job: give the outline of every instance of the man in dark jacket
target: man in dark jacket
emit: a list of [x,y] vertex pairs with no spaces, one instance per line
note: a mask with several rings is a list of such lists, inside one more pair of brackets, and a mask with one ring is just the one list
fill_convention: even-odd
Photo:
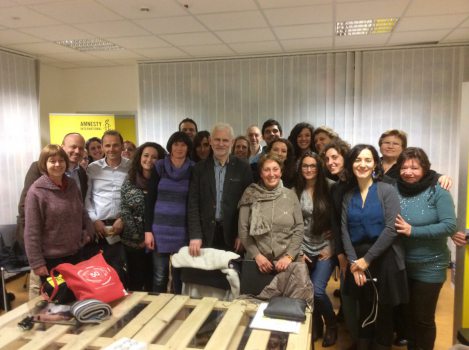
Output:
[[238,203],[246,187],[253,181],[250,167],[247,162],[229,154],[234,140],[234,133],[230,124],[220,123],[215,125],[211,133],[210,142],[213,151],[213,155],[206,159],[197,163],[193,170],[189,192],[188,215],[189,236],[190,240],[189,251],[192,256],[200,255],[200,247],[207,247],[240,252],[242,246],[238,237]]

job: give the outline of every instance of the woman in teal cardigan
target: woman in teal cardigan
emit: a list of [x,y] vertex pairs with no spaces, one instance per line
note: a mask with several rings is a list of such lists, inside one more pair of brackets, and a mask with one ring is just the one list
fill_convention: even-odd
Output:
[[450,259],[450,255],[447,245],[447,240],[456,230],[456,218],[453,200],[449,192],[441,188],[438,182],[438,175],[430,167],[430,163],[426,154],[421,148],[410,147],[402,152],[397,163],[400,175],[397,181],[401,207],[401,213],[396,220],[396,231],[405,237],[404,241],[410,298],[407,310],[409,325],[409,340],[408,349],[417,349],[428,350],[433,349],[436,336],[435,313],[436,306],[441,288],[446,278],[446,272]]

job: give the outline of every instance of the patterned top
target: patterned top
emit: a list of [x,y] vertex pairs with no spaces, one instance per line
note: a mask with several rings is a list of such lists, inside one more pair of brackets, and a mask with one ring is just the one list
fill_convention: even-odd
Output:
[[121,235],[121,240],[124,245],[134,248],[142,248],[142,244],[144,241],[144,221],[145,199],[145,195],[144,191],[133,184],[126,178],[121,188],[121,218],[124,223],[124,229]]

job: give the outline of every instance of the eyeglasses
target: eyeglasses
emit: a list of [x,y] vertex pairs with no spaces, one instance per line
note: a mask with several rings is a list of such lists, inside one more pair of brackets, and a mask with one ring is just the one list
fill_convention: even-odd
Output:
[[312,170],[317,168],[317,165],[315,164],[302,164],[301,167],[303,170],[312,169]]

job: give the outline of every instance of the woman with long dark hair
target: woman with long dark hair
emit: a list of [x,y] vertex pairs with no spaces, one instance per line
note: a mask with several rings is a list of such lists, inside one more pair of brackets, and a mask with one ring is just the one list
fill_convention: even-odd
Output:
[[393,341],[393,307],[408,301],[407,279],[405,270],[404,253],[402,242],[397,233],[394,224],[400,210],[399,198],[396,189],[392,186],[381,181],[383,173],[378,154],[375,148],[371,145],[359,144],[352,148],[345,161],[345,168],[349,189],[343,199],[342,222],[342,239],[349,266],[346,273],[344,293],[355,296],[359,304],[359,328],[358,349],[390,349]]
[[195,136],[193,142],[193,146],[191,155],[191,159],[196,163],[209,157],[212,152],[209,141],[210,137],[210,133],[205,130],[197,132]]
[[337,341],[337,323],[331,302],[326,293],[327,283],[336,265],[331,229],[332,207],[328,181],[325,175],[321,160],[316,153],[307,152],[299,159],[297,180],[295,191],[300,201],[303,216],[304,228],[304,235],[301,248],[305,260],[310,268],[310,275],[314,287],[313,342],[323,335],[323,323],[326,327],[322,347],[332,346]]
[[295,125],[291,131],[288,139],[293,146],[295,155],[297,160],[305,153],[309,151],[310,152],[314,151],[314,137],[313,139],[314,128],[310,123],[302,122]]
[[167,154],[162,146],[153,142],[146,142],[137,148],[130,167],[127,178],[124,182],[121,188],[121,218],[124,224],[124,228],[121,234],[121,240],[126,254],[128,287],[132,291],[151,291],[152,265],[151,255],[145,252],[144,238],[144,225],[145,199],[148,193],[148,184],[152,170],[156,161],[163,158]]

